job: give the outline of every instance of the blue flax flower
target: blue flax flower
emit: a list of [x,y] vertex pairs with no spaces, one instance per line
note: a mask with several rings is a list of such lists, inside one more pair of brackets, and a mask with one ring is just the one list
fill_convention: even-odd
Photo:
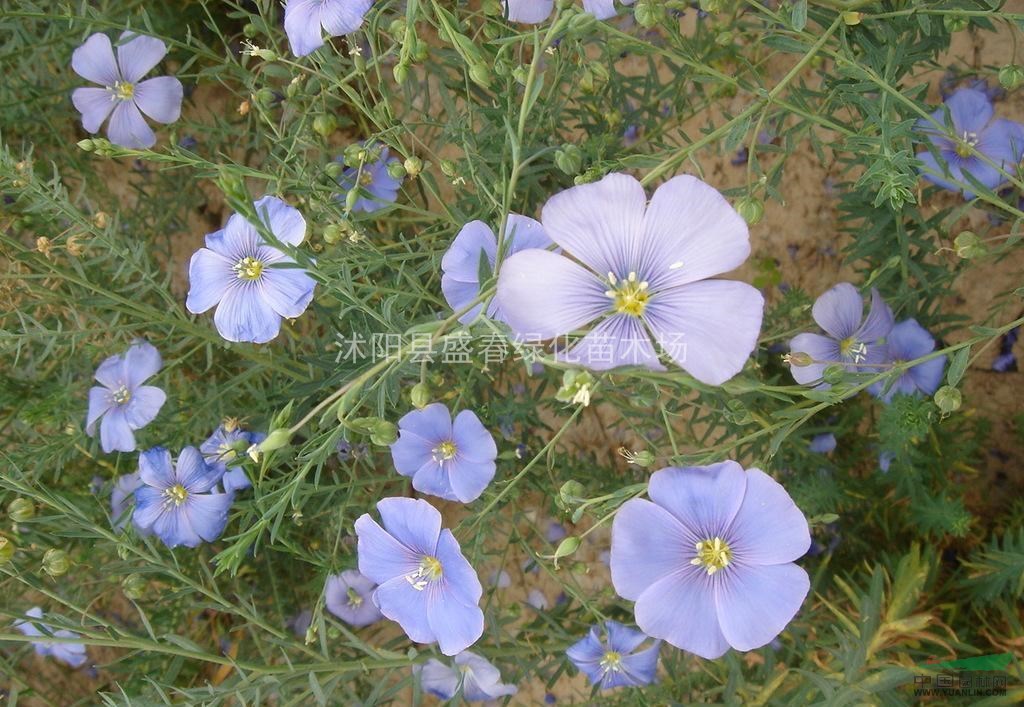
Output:
[[377,502],[383,528],[366,513],[356,520],[355,527],[358,538],[358,563],[360,572],[379,585],[372,597],[385,617],[397,622],[412,641],[425,644],[437,642],[442,653],[451,656],[460,653],[479,639],[483,632],[484,618],[479,606],[482,590],[477,574],[463,555],[457,541],[449,529],[441,530],[441,514],[424,500],[394,497]]
[[[49,656],[66,663],[75,669],[80,667],[87,661],[86,646],[81,643],[52,643],[41,641],[32,643],[36,653],[41,656]],[[26,619],[16,621],[13,627],[26,636],[35,637],[53,636],[59,638],[75,639],[80,635],[65,629],[54,630],[40,620],[44,614],[40,607],[34,607],[26,612],[26,616],[37,621],[30,621]],[[46,629],[46,634],[41,630],[40,626]]]
[[472,411],[460,411],[453,421],[450,412],[443,403],[433,403],[421,409],[409,412],[399,420],[399,439],[390,446],[396,469],[401,475],[412,478],[412,485],[417,491],[468,504],[477,499],[495,476],[497,450],[495,440]]
[[[402,179],[392,177],[388,170],[389,166],[399,162],[398,158],[391,157],[388,147],[382,147],[378,157],[363,164],[361,170],[353,167],[346,168],[338,179],[339,184],[346,194],[354,188],[359,188],[359,195],[352,207],[353,211],[371,213],[379,210],[396,201]],[[338,195],[338,200],[345,203],[345,195]],[[374,150],[373,146],[367,146],[368,151]]]
[[878,292],[872,288],[872,305],[867,318],[863,320],[863,302],[860,294],[852,284],[840,283],[818,297],[812,309],[813,318],[826,334],[802,333],[793,338],[790,343],[791,353],[806,353],[813,361],[808,365],[791,364],[792,375],[799,384],[812,384],[820,381],[826,367],[832,364],[841,364],[847,371],[857,373],[879,373],[888,359],[888,351],[882,340],[889,334],[893,326],[893,313]]
[[[886,402],[890,402],[895,394],[912,395],[931,395],[936,391],[942,380],[947,356],[943,355],[915,365],[901,374],[886,390],[889,381],[880,381],[869,387],[869,392]],[[934,351],[935,341],[928,331],[913,319],[908,319],[893,326],[885,341],[890,363],[900,363],[920,358]]]
[[86,433],[94,437],[98,421],[102,450],[107,453],[114,451],[130,452],[135,450],[136,443],[133,431],[146,426],[155,418],[166,400],[166,395],[160,388],[142,384],[158,372],[162,364],[162,359],[157,349],[148,343],[140,341],[133,344],[125,353],[107,358],[95,371],[95,378],[101,385],[90,388]]
[[837,439],[833,433],[822,433],[814,436],[809,443],[808,448],[811,452],[823,454],[827,454],[835,450],[837,445]]
[[432,658],[421,666],[414,667],[414,672],[418,672],[422,689],[426,692],[436,696],[443,700],[450,700],[459,690],[461,685],[461,698],[467,702],[495,700],[516,694],[518,688],[514,685],[501,683],[500,671],[495,666],[482,657],[469,651],[464,651],[455,656],[452,667]]
[[266,435],[245,430],[232,420],[218,426],[212,435],[200,445],[199,449],[208,465],[218,473],[221,486],[226,493],[247,489],[252,485],[244,469],[240,464],[246,452],[253,444],[257,444],[265,439]]
[[[304,312],[312,299],[315,283],[305,270],[295,267],[296,261],[277,248],[265,242],[254,225],[238,214],[232,214],[223,230],[206,235],[206,247],[198,250],[191,258],[189,269],[190,288],[185,305],[192,314],[200,314],[216,306],[214,322],[220,335],[228,341],[265,343],[278,336],[282,318],[296,318]],[[296,247],[305,239],[306,222],[299,212],[278,198],[266,196],[254,203],[255,210],[263,223],[277,240]]]
[[384,617],[372,599],[372,593],[376,586],[373,581],[356,570],[351,569],[328,577],[325,588],[325,603],[328,610],[334,615],[355,627],[364,627],[380,620]]
[[[965,174],[990,189],[994,189],[1007,180],[996,166],[1000,167],[1012,175],[1024,152],[1024,125],[1010,120],[993,118],[994,108],[985,92],[964,87],[945,99],[945,107],[948,111],[948,121],[944,108],[933,113],[930,120],[920,119],[915,128],[927,137],[939,157],[928,151],[920,152],[916,156],[924,164],[923,177],[941,187],[953,191],[962,191],[966,199],[975,198]],[[932,121],[945,126],[946,130],[937,129]],[[991,161],[995,166],[985,161],[984,157]]]
[[730,646],[743,652],[763,646],[777,636],[793,618],[809,591],[808,574],[793,562],[806,553],[811,543],[807,520],[780,484],[758,469],[745,470],[733,460],[703,467],[665,468],[650,477],[648,493],[651,500],[631,499],[619,509],[613,523],[610,565],[614,588],[621,597],[636,602],[634,610],[637,624],[644,633],[705,658],[719,658]]
[[[482,259],[486,259],[486,276],[495,270],[497,254],[497,240],[493,231],[482,220],[468,222],[460,231],[443,257],[441,263],[442,271],[441,288],[446,300],[454,311],[458,311],[470,304],[479,294],[481,282]],[[525,249],[544,248],[552,244],[540,223],[531,218],[517,214],[509,214],[505,230],[505,258]],[[495,296],[488,305],[487,316],[497,321],[506,322],[500,303],[499,297]],[[475,306],[459,318],[460,322],[467,324],[476,318],[483,307],[483,303]]]
[[[531,24],[541,23],[550,16],[555,4],[555,0],[505,0],[507,16],[510,21]],[[609,19],[617,15],[614,0],[583,0],[583,6],[585,11],[593,15],[600,20]],[[624,5],[632,5],[635,0],[619,0]]]
[[167,450],[157,447],[140,453],[139,472],[143,485],[135,491],[136,507],[132,518],[138,525],[153,532],[169,547],[185,546],[196,547],[203,541],[211,542],[219,538],[225,528],[232,499],[232,494],[210,492],[219,479],[218,473],[206,464],[198,450],[193,447],[185,447],[179,455],[176,467],[172,468],[171,455]]
[[659,186],[649,202],[641,182],[626,174],[611,174],[597,182],[573,187],[551,197],[543,207],[541,222],[547,234],[567,255],[539,249],[523,250],[509,257],[500,269],[497,291],[506,321],[519,336],[536,340],[555,339],[596,321],[596,326],[568,351],[558,353],[561,359],[598,371],[629,365],[664,371],[652,343],[652,336],[672,360],[704,384],[719,385],[740,372],[758,341],[764,298],[750,284],[709,278],[740,266],[749,254],[748,226],[718,191],[693,176],[678,176]]
[[158,77],[140,81],[167,53],[166,43],[156,38],[126,32],[121,35],[116,60],[110,39],[102,33],[93,34],[72,54],[72,69],[81,76],[104,87],[80,87],[72,93],[72,102],[82,115],[83,128],[92,134],[97,132],[110,115],[107,135],[112,143],[128,148],[150,148],[156,143],[155,135],[143,117],[143,113],[159,123],[169,124],[178,120],[183,98],[183,86],[175,77]]
[[364,16],[373,4],[373,0],[288,0],[285,9],[284,25],[292,52],[297,56],[308,55],[324,44],[323,32],[332,37],[349,34],[356,31],[362,24]]
[[628,686],[641,686],[650,684],[655,681],[661,641],[657,640],[642,650],[636,650],[649,637],[643,633],[627,627],[615,621],[609,620],[604,622],[604,638],[599,625],[593,626],[586,636],[567,650],[567,655],[576,667],[587,676],[591,683],[605,689]]

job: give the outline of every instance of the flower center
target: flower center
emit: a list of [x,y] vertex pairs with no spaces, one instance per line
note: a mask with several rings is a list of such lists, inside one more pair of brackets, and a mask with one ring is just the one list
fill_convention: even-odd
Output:
[[239,279],[251,281],[259,279],[262,275],[265,266],[263,262],[251,256],[246,256],[237,262],[232,268],[236,273]]
[[177,484],[164,490],[164,495],[168,497],[169,501],[174,503],[175,506],[179,506],[187,500],[188,492],[183,485]]
[[630,272],[626,280],[619,280],[613,273],[609,271],[608,280],[612,287],[604,293],[613,300],[613,307],[616,312],[638,317],[642,315],[651,296],[646,281],[639,281],[636,272]]
[[979,140],[977,133],[965,131],[961,135],[955,150],[957,155],[963,158],[971,156],[973,148],[978,144]]
[[133,98],[135,91],[135,87],[132,83],[125,81],[116,81],[113,86],[112,89],[117,100],[126,101],[130,100]]
[[620,670],[622,657],[620,653],[615,651],[609,651],[605,653],[600,662],[600,667],[606,672],[616,672]]
[[406,576],[406,580],[410,583],[412,587],[418,591],[422,591],[431,582],[439,580],[443,575],[443,569],[441,563],[438,558],[427,555],[423,555],[419,567],[412,573]]
[[359,180],[359,185],[363,187],[367,187],[373,183],[373,175],[370,171],[364,170],[361,174]]
[[448,440],[442,442],[436,447],[432,451],[433,458],[437,463],[442,464],[446,461],[449,461],[455,457],[457,452],[457,447],[453,441]]
[[858,341],[852,337],[850,337],[841,341],[839,345],[840,352],[843,356],[852,358],[854,363],[861,363],[866,359],[867,353],[867,345]]
[[111,396],[113,401],[119,405],[127,403],[132,397],[131,393],[125,385],[122,385],[113,392]]
[[354,608],[359,608],[362,604],[364,600],[353,588],[349,587],[347,590],[348,602],[349,607]]
[[732,552],[728,544],[719,537],[713,539],[700,541],[696,544],[697,556],[691,561],[691,565],[702,566],[706,569],[708,576],[731,564]]

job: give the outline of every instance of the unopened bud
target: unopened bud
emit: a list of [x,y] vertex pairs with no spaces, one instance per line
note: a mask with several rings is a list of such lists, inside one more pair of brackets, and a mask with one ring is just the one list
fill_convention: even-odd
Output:
[[414,156],[409,156],[404,162],[405,169],[409,176],[413,178],[417,177],[421,172],[423,168],[423,163],[421,159]]
[[16,548],[13,542],[8,538],[4,536],[0,536],[0,565],[4,565],[12,559]]
[[380,421],[373,429],[370,435],[370,439],[373,444],[380,446],[388,446],[392,444],[397,440],[398,434],[398,429],[395,424],[387,421]]
[[322,114],[315,117],[313,123],[313,128],[316,133],[324,137],[331,135],[337,127],[337,121],[333,114]]
[[764,212],[764,206],[762,201],[756,198],[748,196],[740,200],[736,206],[736,210],[745,221],[750,225],[754,225],[762,220]]
[[147,585],[146,581],[141,575],[133,573],[128,575],[122,580],[121,585],[122,590],[126,597],[132,600],[137,600],[144,596]]
[[961,392],[958,388],[946,385],[939,388],[934,395],[934,402],[943,414],[948,414],[954,412],[960,408],[962,403],[962,396]]
[[257,445],[260,453],[265,453],[285,447],[289,444],[291,437],[291,430],[282,428],[271,431],[265,439]]
[[42,561],[42,568],[46,573],[55,578],[63,575],[71,568],[71,560],[67,552],[58,548],[51,548],[45,552]]
[[22,523],[34,517],[35,513],[34,503],[30,500],[25,498],[16,498],[9,504],[7,509],[10,519],[16,523]]
[[1007,90],[1013,90],[1020,86],[1024,81],[1024,67],[1017,65],[1007,65],[1000,69],[998,73],[998,79],[1001,86]]
[[388,174],[392,179],[401,180],[406,176],[406,170],[402,163],[395,160],[393,161],[388,161],[386,169]]
[[417,408],[422,408],[429,404],[432,396],[430,386],[424,382],[418,382],[411,390],[410,395],[412,404]]
[[980,239],[976,234],[970,231],[963,231],[954,238],[954,246],[958,257],[965,259],[970,259],[979,257],[984,255],[987,251]]

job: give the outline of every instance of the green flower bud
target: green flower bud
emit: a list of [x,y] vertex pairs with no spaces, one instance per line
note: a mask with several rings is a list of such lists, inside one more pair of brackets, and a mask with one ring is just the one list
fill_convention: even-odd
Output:
[[559,491],[559,498],[565,506],[569,506],[574,505],[582,500],[585,489],[583,485],[579,482],[571,479],[563,484]]
[[733,33],[729,31],[723,31],[718,33],[715,37],[715,43],[719,46],[725,47],[730,45],[733,43],[734,37]]
[[823,381],[831,385],[835,385],[843,382],[846,376],[846,372],[842,366],[837,364],[833,364],[826,367],[823,374]]
[[934,401],[937,406],[944,415],[954,412],[960,408],[962,403],[962,396],[961,391],[957,388],[947,385],[939,388],[934,395]]
[[335,131],[337,127],[337,121],[333,114],[321,114],[316,117],[313,122],[313,128],[315,132],[324,137],[327,137]]
[[405,83],[408,78],[409,72],[408,63],[404,61],[401,61],[393,66],[393,75],[396,83],[400,85]]
[[404,162],[404,166],[406,171],[410,177],[415,178],[420,174],[423,168],[423,163],[421,159],[414,156],[409,156]]
[[969,27],[970,21],[968,17],[960,15],[945,15],[943,20],[946,29],[951,33],[959,32]]
[[1013,90],[1020,86],[1024,81],[1024,67],[1017,65],[1007,65],[1000,69],[998,73],[998,79],[1001,85],[1007,90]]
[[429,45],[424,41],[417,38],[413,45],[412,56],[413,61],[417,63],[422,63],[429,57],[430,51]]
[[8,538],[4,536],[0,536],[0,565],[4,565],[12,559],[16,549],[14,543]]
[[144,596],[147,586],[146,580],[141,575],[133,573],[128,575],[122,580],[121,585],[122,590],[126,597],[132,600],[138,600]]
[[403,164],[396,161],[392,162],[389,161],[386,168],[387,172],[392,179],[401,180],[406,176],[406,170]]
[[64,575],[71,567],[71,560],[67,552],[58,548],[51,548],[45,552],[42,561],[42,568],[46,573],[55,578]]
[[583,159],[583,154],[578,146],[571,144],[566,144],[556,152],[554,161],[559,170],[568,175],[577,175],[582,167]]
[[259,35],[259,28],[255,24],[251,23],[246,23],[243,28],[243,35],[247,38],[251,39]]
[[805,367],[813,364],[815,359],[805,352],[793,352],[783,357],[784,362],[797,367]]
[[258,452],[265,453],[285,447],[290,443],[291,433],[289,429],[282,428],[271,431],[265,439],[257,445]]
[[521,85],[525,85],[527,80],[528,75],[528,71],[525,66],[520,65],[515,67],[512,71],[512,76],[515,81]]
[[441,161],[440,168],[444,175],[450,178],[455,177],[457,173],[457,166],[455,162],[446,159]]
[[848,26],[855,26],[860,24],[863,17],[863,13],[855,11],[848,11],[842,13],[843,22]]
[[337,179],[344,172],[345,166],[341,163],[337,161],[332,161],[325,166],[324,171],[330,178]]
[[16,523],[21,523],[33,518],[35,509],[32,501],[25,498],[16,498],[9,504],[7,509],[10,519]]
[[710,14],[713,14],[721,11],[724,7],[724,0],[700,0],[699,5],[701,10]]
[[359,191],[356,187],[352,189],[350,189],[346,195],[345,205],[346,211],[352,211],[356,203],[359,198]]
[[986,254],[987,249],[976,234],[970,231],[963,231],[954,238],[954,246],[958,257],[965,259],[977,258]]
[[430,386],[424,382],[418,382],[411,390],[410,395],[412,404],[417,408],[422,408],[430,403],[432,396]]
[[570,536],[563,539],[555,551],[552,558],[557,569],[559,559],[573,555],[578,549],[581,543],[579,538]]
[[254,93],[254,101],[265,107],[269,107],[276,100],[276,95],[274,91],[268,88],[263,88]]
[[380,421],[373,429],[370,436],[370,441],[374,444],[380,446],[388,446],[394,443],[398,437],[398,429],[395,424],[387,421]]
[[83,139],[76,144],[80,149],[84,151],[89,152],[93,151],[95,144],[94,139]]
[[664,7],[660,1],[645,0],[641,0],[637,4],[634,11],[634,16],[637,23],[642,27],[649,29],[654,27],[660,22],[665,19],[666,15]]
[[396,18],[388,26],[387,32],[397,44],[401,44],[404,40],[406,29],[406,22],[405,18]]
[[575,37],[584,37],[590,34],[594,29],[598,22],[595,16],[588,12],[582,12],[572,16],[568,24],[568,34]]
[[342,229],[338,226],[334,224],[326,226],[323,232],[323,239],[326,243],[331,244],[339,242],[343,236]]
[[752,196],[746,196],[737,203],[736,210],[745,221],[750,225],[754,225],[760,222],[763,217],[764,211],[764,206],[762,201]]
[[483,88],[489,88],[491,83],[491,73],[488,67],[482,63],[476,63],[470,66],[469,74],[472,81]]

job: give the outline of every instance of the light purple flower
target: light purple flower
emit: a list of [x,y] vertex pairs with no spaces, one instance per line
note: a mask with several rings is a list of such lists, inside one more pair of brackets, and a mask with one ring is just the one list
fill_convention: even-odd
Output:
[[483,590],[476,573],[463,555],[457,541],[449,529],[441,529],[441,514],[424,500],[394,497],[377,502],[383,528],[366,513],[356,520],[355,527],[358,538],[358,560],[360,572],[379,585],[372,597],[384,616],[398,623],[412,641],[419,643],[438,643],[442,654],[453,656],[468,648],[483,634],[484,618],[479,603]]
[[837,439],[833,433],[818,434],[812,438],[808,446],[809,451],[822,454],[827,454],[835,450],[837,443]]
[[650,684],[656,680],[656,670],[661,641],[656,639],[646,649],[636,650],[649,637],[643,633],[627,627],[615,621],[609,620],[604,622],[604,637],[600,625],[593,626],[586,636],[567,650],[567,655],[576,667],[587,676],[591,683],[603,689],[630,686],[641,686]]
[[78,88],[72,94],[72,101],[82,115],[83,128],[95,134],[110,115],[107,135],[112,143],[128,148],[150,148],[156,143],[155,136],[143,117],[142,112],[157,122],[169,124],[179,119],[184,87],[175,77],[160,77],[139,81],[165,56],[167,49],[164,42],[155,38],[126,32],[121,35],[116,61],[110,39],[102,33],[93,34],[72,54],[72,68],[80,76],[103,86]]
[[[464,225],[443,257],[441,263],[442,271],[441,288],[446,300],[454,311],[462,310],[479,295],[481,271],[485,269],[487,278],[494,271],[497,257],[497,240],[493,231],[483,221],[475,220]],[[549,247],[552,242],[539,222],[531,218],[517,214],[509,214],[505,230],[505,258],[525,249]],[[494,296],[488,305],[487,316],[494,320],[506,322],[498,296]],[[467,324],[476,318],[484,306],[481,302],[459,318],[460,322]]]
[[535,588],[529,591],[525,602],[538,611],[545,611],[550,607],[550,603],[544,592]]
[[357,571],[351,569],[328,577],[325,588],[325,603],[328,610],[334,615],[355,627],[364,627],[380,620],[384,617],[372,599],[372,593],[376,586],[374,582]]
[[454,657],[454,666],[450,667],[435,659],[431,659],[421,666],[414,666],[414,672],[419,674],[421,686],[423,690],[444,700],[450,700],[461,689],[461,697],[466,702],[495,700],[518,693],[516,686],[502,683],[499,670],[484,658],[469,651],[463,651]]
[[232,499],[232,494],[210,493],[220,476],[205,463],[199,451],[193,447],[185,447],[179,455],[176,467],[172,468],[171,455],[166,449],[157,447],[140,453],[139,473],[144,485],[135,491],[136,506],[132,521],[156,534],[170,548],[182,545],[195,548],[203,541],[211,542],[219,538],[225,528]]
[[658,188],[649,203],[641,183],[629,175],[612,174],[595,183],[573,187],[553,196],[543,207],[541,223],[552,240],[577,260],[540,249],[524,250],[510,257],[499,271],[498,294],[507,322],[521,337],[544,340],[562,336],[599,319],[597,326],[560,358],[600,371],[630,364],[663,371],[651,341],[652,334],[670,358],[699,380],[717,386],[740,372],[756,344],[762,320],[763,298],[755,288],[740,282],[705,279],[740,266],[750,252],[746,223],[716,190],[693,176],[677,176]]
[[[916,365],[901,374],[886,391],[887,381],[881,381],[869,387],[869,392],[888,403],[895,394],[912,395],[930,395],[936,391],[943,378],[946,356],[942,355]],[[908,319],[893,326],[885,341],[890,363],[900,363],[917,359],[929,354],[935,350],[935,340],[915,319]]]
[[[379,210],[396,201],[402,179],[393,178],[388,171],[389,165],[399,163],[398,158],[391,157],[388,147],[382,147],[378,158],[371,162],[366,162],[361,169],[349,167],[338,177],[338,182],[344,193],[337,196],[338,201],[345,203],[347,193],[356,186],[357,176],[358,180],[359,195],[352,207],[352,211],[371,213]],[[368,151],[375,148],[367,146]],[[337,158],[340,163],[344,158]]]
[[95,436],[97,421],[99,425],[101,447],[106,454],[115,451],[129,452],[135,450],[136,443],[133,431],[146,426],[155,418],[166,400],[166,394],[159,388],[142,384],[159,371],[162,361],[160,354],[150,343],[139,341],[130,346],[125,353],[109,357],[102,362],[95,372],[95,378],[101,385],[90,388],[86,432],[91,436]]
[[668,468],[657,471],[650,477],[648,495],[653,500],[631,499],[617,512],[612,529],[611,569],[613,585],[620,596],[636,602],[634,612],[640,630],[707,659],[719,658],[730,646],[743,652],[763,646],[780,633],[796,614],[809,590],[808,574],[792,562],[806,553],[811,544],[807,520],[780,484],[758,469],[745,470],[736,462],[728,461],[704,467]]
[[409,412],[398,421],[399,439],[390,447],[396,469],[401,475],[412,478],[412,485],[417,491],[464,503],[472,502],[479,497],[495,475],[497,450],[494,439],[473,411],[465,410],[458,413],[453,421],[450,412],[443,403],[433,403],[421,409]]
[[[554,7],[554,0],[504,0],[509,21],[531,24],[541,23],[549,17]],[[613,0],[584,0],[583,5],[585,11],[593,15],[600,20],[609,19],[617,15]],[[619,0],[624,5],[632,5],[635,0]]]
[[945,131],[938,130],[930,121],[922,119],[917,122],[916,129],[925,135],[938,153],[939,160],[929,151],[919,152],[916,157],[924,163],[923,177],[939,186],[952,191],[962,191],[967,199],[975,198],[965,173],[990,189],[995,189],[1007,179],[996,167],[987,163],[975,153],[980,153],[1012,175],[1016,165],[1024,154],[1024,125],[1010,120],[993,118],[993,107],[986,93],[966,87],[953,93],[944,103],[949,115],[941,108],[932,114],[931,119],[946,127]]
[[233,423],[228,426],[220,425],[209,438],[202,443],[199,448],[207,464],[220,475],[219,481],[225,493],[232,493],[236,491],[251,488],[252,484],[240,462],[244,461],[245,452],[253,445],[265,440],[266,435],[245,430]]
[[[36,653],[41,656],[49,656],[66,663],[75,669],[80,667],[87,661],[86,646],[81,643],[52,643],[41,641],[32,643]],[[79,638],[79,634],[64,629],[54,630],[41,621],[29,621],[28,619],[41,619],[44,611],[39,607],[33,607],[25,613],[27,619],[23,619],[14,623],[14,628],[24,635],[31,637],[40,637],[49,636],[72,639]],[[46,628],[45,634],[40,627]]]
[[373,4],[373,0],[287,0],[284,25],[292,52],[297,56],[308,55],[324,44],[323,32],[331,37],[349,34],[356,31],[362,24],[364,16]]
[[[111,515],[114,530],[120,531],[127,523],[132,516],[130,512],[134,503],[134,492],[144,485],[138,472],[129,474],[120,476],[115,482],[111,495]],[[139,526],[133,519],[133,526],[140,535],[151,535],[150,531]]]
[[[190,288],[185,306],[192,314],[200,314],[216,306],[214,322],[220,335],[228,341],[265,343],[278,336],[282,318],[296,318],[305,311],[313,297],[315,282],[303,269],[295,267],[296,261],[277,248],[265,242],[254,225],[238,214],[232,214],[224,229],[206,235],[206,247],[198,250],[192,257],[189,268]],[[261,221],[275,238],[287,245],[298,246],[305,238],[306,222],[299,212],[278,198],[265,196],[253,204]]]
[[888,353],[883,340],[893,327],[893,314],[876,289],[872,288],[872,305],[867,318],[863,320],[863,302],[860,294],[851,283],[839,283],[818,298],[812,308],[813,318],[828,336],[811,333],[801,333],[790,341],[790,352],[807,354],[814,360],[810,365],[800,366],[791,364],[792,375],[799,384],[812,384],[820,381],[827,365],[840,364],[848,371],[854,373],[879,373],[887,360]]

